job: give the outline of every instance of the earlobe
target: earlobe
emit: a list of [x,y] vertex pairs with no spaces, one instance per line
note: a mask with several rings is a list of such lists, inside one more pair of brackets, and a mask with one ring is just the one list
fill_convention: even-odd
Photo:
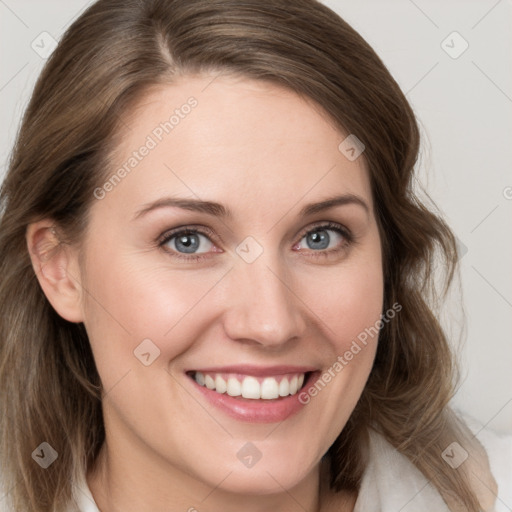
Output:
[[81,302],[81,289],[79,268],[76,255],[70,246],[61,242],[57,229],[50,220],[43,220],[28,226],[26,234],[26,242],[33,267],[40,285],[48,300],[59,315],[70,322],[83,322],[83,317]]

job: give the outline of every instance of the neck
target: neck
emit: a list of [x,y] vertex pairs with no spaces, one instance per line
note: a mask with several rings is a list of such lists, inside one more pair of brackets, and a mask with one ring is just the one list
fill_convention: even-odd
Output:
[[114,456],[122,452],[111,450],[105,442],[95,466],[87,475],[88,485],[101,512],[117,512],[135,510],[139,512],[181,512],[185,511],[192,512],[237,512],[242,509],[246,512],[261,512],[271,510],[282,512],[301,512],[305,510],[317,512],[331,510],[321,506],[320,481],[322,473],[321,464],[317,465],[299,484],[290,489],[284,489],[275,481],[277,492],[270,494],[250,494],[229,492],[229,475],[217,475],[218,486],[213,486],[195,479],[190,475],[174,467],[162,468],[152,460],[141,464],[141,458],[119,457]]

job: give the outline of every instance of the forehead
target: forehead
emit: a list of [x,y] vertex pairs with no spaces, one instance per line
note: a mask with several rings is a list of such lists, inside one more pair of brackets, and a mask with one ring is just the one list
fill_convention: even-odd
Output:
[[123,196],[133,204],[153,199],[165,192],[189,197],[193,195],[241,206],[253,201],[261,205],[261,211],[298,202],[303,195],[309,200],[338,192],[355,194],[365,197],[371,207],[370,182],[363,155],[352,162],[339,147],[347,135],[338,130],[322,109],[312,101],[301,97],[292,91],[271,83],[232,76],[197,76],[181,78],[177,83],[151,88],[123,118],[122,136],[113,156],[111,175],[124,166],[123,178],[111,195]]

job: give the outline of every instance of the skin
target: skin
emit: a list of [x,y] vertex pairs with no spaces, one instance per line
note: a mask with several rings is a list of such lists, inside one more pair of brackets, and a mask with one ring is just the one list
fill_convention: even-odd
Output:
[[[327,490],[320,459],[342,430],[364,387],[375,356],[376,340],[371,341],[299,413],[281,423],[261,424],[238,421],[203,400],[185,369],[232,364],[277,365],[309,365],[327,371],[358,335],[381,317],[383,288],[381,246],[364,156],[350,162],[337,148],[345,137],[313,103],[275,85],[232,76],[195,76],[149,91],[136,108],[124,116],[125,130],[110,172],[114,173],[172,111],[193,95],[199,104],[102,200],[94,200],[82,247],[62,246],[48,257],[58,238],[50,232],[51,218],[31,225],[26,236],[40,284],[56,311],[68,320],[85,324],[104,390],[103,406],[107,437],[97,463],[86,477],[99,508],[104,511],[222,511],[252,511],[352,510],[356,496],[343,493],[335,496]],[[214,235],[199,235],[201,260],[189,261],[173,256],[174,242],[160,248],[157,239],[169,229],[191,225],[210,228]],[[150,203],[167,195],[220,202],[234,212],[231,219],[169,207],[154,210],[134,220],[136,213]],[[352,234],[353,241],[329,229],[329,249],[309,248],[306,233],[325,221],[337,222]],[[303,218],[299,214],[302,206],[340,194],[355,194],[368,205],[346,204]],[[133,354],[138,344],[149,337],[161,353],[150,366],[144,366]],[[253,263],[246,263],[235,250],[248,235],[254,238],[264,251]],[[263,455],[253,468],[244,467],[236,453],[250,440]]]

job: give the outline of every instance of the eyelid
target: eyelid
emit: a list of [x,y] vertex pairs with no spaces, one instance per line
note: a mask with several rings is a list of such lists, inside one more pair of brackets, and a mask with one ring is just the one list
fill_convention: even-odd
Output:
[[341,232],[345,238],[350,241],[354,238],[353,237],[349,229],[343,225],[339,223],[331,221],[316,221],[305,228],[298,233],[299,241],[305,236],[312,231],[314,231],[320,228],[326,229],[330,229]]
[[224,244],[222,237],[210,228],[206,226],[202,225],[186,224],[187,225],[178,226],[174,228],[168,230],[161,234],[157,239],[158,246],[164,244],[171,238],[176,235],[185,232],[196,232],[212,238],[217,240]]

